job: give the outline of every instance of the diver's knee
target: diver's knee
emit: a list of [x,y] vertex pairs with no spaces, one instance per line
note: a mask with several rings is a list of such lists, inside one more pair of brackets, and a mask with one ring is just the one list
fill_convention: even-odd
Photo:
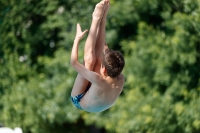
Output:
[[96,57],[94,56],[84,56],[84,60],[85,66],[87,69],[92,70],[96,61]]

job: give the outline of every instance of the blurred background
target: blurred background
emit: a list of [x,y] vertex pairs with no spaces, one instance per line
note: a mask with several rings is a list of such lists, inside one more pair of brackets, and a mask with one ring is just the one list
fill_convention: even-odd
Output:
[[[110,48],[121,51],[125,57],[126,63],[123,73],[126,79],[124,89],[122,93],[114,106],[104,112],[98,113],[89,113],[79,110],[73,106],[70,100],[70,93],[77,73],[70,65],[70,56],[76,29],[76,24],[80,23],[83,29],[89,29],[92,17],[93,10],[98,0],[0,0],[0,122],[2,126],[13,128],[18,127],[22,128],[24,133],[200,133],[200,0],[110,0],[111,6],[107,19],[106,36],[106,41]],[[84,43],[86,38],[81,41],[79,49],[80,60],[82,60]]]

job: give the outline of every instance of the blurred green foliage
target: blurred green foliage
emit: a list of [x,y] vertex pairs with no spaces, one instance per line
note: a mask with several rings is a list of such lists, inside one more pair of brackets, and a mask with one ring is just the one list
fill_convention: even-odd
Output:
[[[22,127],[25,133],[62,133],[66,132],[71,133],[77,132],[82,133],[87,133],[89,125],[94,125],[101,128],[105,128],[107,133],[196,133],[200,132],[200,25],[200,1],[198,0],[132,0],[119,1],[115,0],[110,0],[111,6],[108,16],[106,41],[111,48],[118,50],[124,53],[126,62],[124,73],[126,80],[123,92],[114,106],[108,110],[100,113],[89,113],[76,109],[69,100],[71,90],[77,73],[72,68],[69,63],[70,55],[74,37],[76,23],[80,23],[83,29],[89,29],[93,10],[98,1],[80,0],[79,1],[71,0],[64,1],[42,0],[1,0],[0,6],[0,98],[0,120],[5,126],[14,127],[18,126]],[[84,51],[80,50],[81,59]],[[83,40],[80,49],[83,48],[84,41]]]

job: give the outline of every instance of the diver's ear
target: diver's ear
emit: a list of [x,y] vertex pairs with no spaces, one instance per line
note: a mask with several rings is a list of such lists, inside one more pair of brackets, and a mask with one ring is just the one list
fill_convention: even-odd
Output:
[[105,67],[103,65],[103,72],[106,73],[107,73],[107,71]]
[[107,71],[105,67],[105,65],[104,67],[101,63],[101,68],[103,71],[103,73],[107,73]]

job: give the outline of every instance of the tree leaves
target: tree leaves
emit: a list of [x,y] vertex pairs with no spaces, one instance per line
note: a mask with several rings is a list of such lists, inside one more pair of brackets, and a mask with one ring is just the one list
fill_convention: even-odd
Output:
[[[40,133],[49,132],[88,132],[88,127],[85,125],[93,125],[104,128],[109,132],[160,133],[166,132],[173,133],[179,132],[184,133],[188,132],[193,133],[200,131],[200,101],[199,95],[200,91],[200,48],[199,44],[200,30],[200,2],[197,0],[192,1],[186,0],[181,1],[175,0],[168,1],[150,0],[134,0],[118,1],[112,0],[110,9],[107,20],[106,34],[106,40],[109,47],[122,52],[125,56],[126,63],[123,73],[125,76],[126,80],[123,92],[113,107],[101,113],[89,113],[76,109],[72,104],[69,97],[77,73],[72,68],[69,64],[69,59],[72,45],[75,34],[76,23],[80,23],[83,29],[89,29],[93,10],[95,6],[96,1],[81,0],[77,1],[70,0],[66,1],[61,0],[57,1],[8,1],[2,0],[0,6],[1,11],[0,16],[0,95],[1,99],[0,104],[0,109],[1,115],[0,120],[6,126],[12,127],[21,126],[24,132]],[[80,50],[80,57],[83,58],[83,51]],[[77,123],[80,128],[74,128],[74,127]]]

